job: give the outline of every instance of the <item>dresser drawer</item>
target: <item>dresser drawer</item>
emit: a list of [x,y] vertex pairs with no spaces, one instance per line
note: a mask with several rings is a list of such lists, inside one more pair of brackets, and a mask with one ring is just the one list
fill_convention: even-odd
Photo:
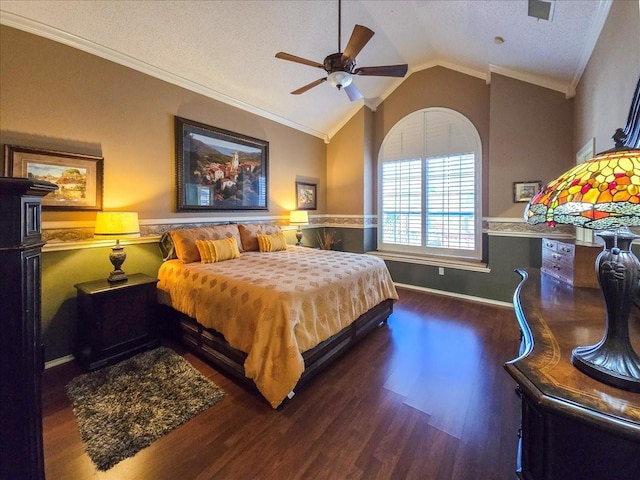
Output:
[[561,281],[574,286],[590,287],[597,288],[598,286],[595,271],[595,260],[602,248],[595,245],[576,245],[571,242],[559,241],[554,239],[542,238],[542,260],[541,271]]
[[568,257],[572,260],[575,254],[575,244],[570,243],[566,242],[561,242],[556,240],[544,238],[542,244],[543,252],[554,252],[564,257]]
[[554,250],[547,249],[543,249],[542,256],[542,265],[541,270],[545,273],[554,277],[566,283],[573,285],[574,275],[573,260],[573,256],[564,255]]

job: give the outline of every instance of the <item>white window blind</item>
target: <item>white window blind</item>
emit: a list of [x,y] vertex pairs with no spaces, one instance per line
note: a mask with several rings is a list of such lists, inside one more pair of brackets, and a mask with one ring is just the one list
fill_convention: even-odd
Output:
[[383,206],[383,221],[382,226],[383,236],[388,243],[420,246],[422,242],[421,228],[422,216],[422,167],[420,158],[387,162],[383,163],[383,172],[384,184],[382,200]]
[[381,221],[379,232],[379,249],[386,250],[477,258],[481,258],[480,167],[481,148],[478,134],[471,122],[457,112],[445,109],[427,109],[410,115],[398,123],[385,138],[381,151],[379,202]]

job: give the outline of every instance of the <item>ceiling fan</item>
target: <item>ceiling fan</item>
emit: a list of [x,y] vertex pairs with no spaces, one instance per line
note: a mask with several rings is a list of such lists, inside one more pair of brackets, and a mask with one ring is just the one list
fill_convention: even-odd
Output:
[[[373,76],[404,77],[408,69],[407,64],[355,68],[357,55],[374,35],[373,31],[366,27],[356,24],[349,40],[343,52],[334,53],[327,56],[322,63],[317,62],[283,52],[278,52],[275,57],[281,59],[314,67],[324,69],[328,76],[316,80],[290,93],[299,95],[326,81],[339,89],[343,89],[351,101],[359,100],[363,97],[353,82],[353,75]],[[338,51],[341,47],[341,0],[339,0],[338,17]]]

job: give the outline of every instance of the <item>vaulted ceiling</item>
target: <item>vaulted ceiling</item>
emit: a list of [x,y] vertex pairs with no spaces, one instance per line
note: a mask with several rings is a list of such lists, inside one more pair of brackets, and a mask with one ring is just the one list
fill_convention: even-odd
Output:
[[321,63],[327,55],[343,50],[356,23],[370,28],[376,33],[357,56],[357,67],[407,63],[410,67],[407,75],[439,64],[490,81],[491,73],[500,73],[562,92],[571,97],[595,45],[610,8],[611,0],[558,0],[550,2],[551,20],[543,20],[528,16],[528,0],[342,0],[341,45],[338,50],[338,0],[199,0],[23,1],[3,0],[0,4],[0,22],[64,43],[136,69],[325,139],[330,138],[365,103],[374,110],[404,79],[358,75],[353,81],[365,98],[351,103],[346,94],[325,82],[298,96],[289,93],[327,74],[321,69],[275,58],[275,53],[281,51]]

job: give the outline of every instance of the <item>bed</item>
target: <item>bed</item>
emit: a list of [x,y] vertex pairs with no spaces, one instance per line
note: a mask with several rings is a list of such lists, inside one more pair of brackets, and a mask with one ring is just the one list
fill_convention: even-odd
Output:
[[[159,269],[158,303],[170,308],[173,330],[187,347],[201,355],[211,363],[244,382],[254,385],[273,408],[277,408],[298,389],[330,362],[387,319],[398,296],[384,261],[374,256],[291,246],[287,245],[278,226],[263,224],[233,224],[171,231],[170,236],[175,255],[169,254]],[[203,245],[213,246],[222,245],[217,261],[212,261]],[[227,253],[227,245],[237,245],[237,252]]]

